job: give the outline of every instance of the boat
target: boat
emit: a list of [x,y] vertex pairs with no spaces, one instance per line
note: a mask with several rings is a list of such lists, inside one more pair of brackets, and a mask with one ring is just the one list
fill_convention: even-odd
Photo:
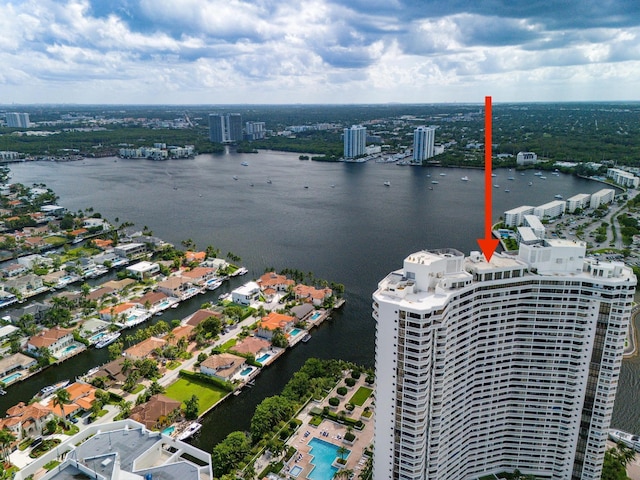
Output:
[[508,177],[508,180],[513,181],[516,179],[513,177]]
[[335,184],[331,184],[330,186],[331,188],[335,188]]
[[442,176],[446,176],[447,174],[445,173],[441,173],[438,175]]
[[0,395],[6,395],[6,393],[7,393],[4,389],[0,388]]
[[231,276],[239,276],[248,273],[248,271],[245,267],[241,267],[233,273],[232,272]]
[[88,372],[84,375],[89,376],[93,375],[99,371],[99,367],[94,367],[87,371]]
[[390,181],[386,181],[385,180],[384,185],[389,187],[391,185]]
[[305,334],[301,341],[304,343],[306,343],[311,339],[311,335],[308,333],[306,334]]
[[493,177],[497,177],[497,174],[493,173],[490,175]]
[[214,290],[218,288],[222,285],[223,281],[218,278],[214,278],[206,282],[205,287],[208,290]]
[[634,449],[635,451],[640,452],[640,436],[635,435],[625,432],[618,430],[610,429],[608,433],[609,439],[617,443],[621,443],[625,445],[630,448]]
[[267,182],[268,184],[272,184],[272,180],[270,179],[268,179]]
[[531,186],[534,184],[531,182],[529,182],[528,185]]
[[537,176],[542,176],[542,172],[535,172],[534,175]]
[[218,300],[222,301],[227,299],[230,298],[231,298],[231,293],[230,295],[229,291],[218,296]]
[[254,185],[254,183],[250,183],[250,187],[253,187]]
[[240,165],[245,166],[249,166],[248,162],[244,161],[240,163],[242,164]]
[[94,345],[98,348],[98,349],[103,348],[113,343],[121,336],[121,332],[114,332],[108,334],[101,338],[101,340]]
[[177,437],[178,440],[185,440],[191,437],[197,433],[202,427],[203,426],[199,423],[196,422],[192,423],[180,433]]
[[559,199],[563,199],[563,196],[559,194],[557,194],[553,196],[555,197],[553,198]]
[[50,385],[45,387],[40,390],[40,394],[43,398],[67,386],[70,382],[69,380],[65,380],[52,385]]
[[234,180],[238,180],[238,176],[236,175],[234,175],[233,178]]
[[432,184],[437,184],[440,182],[436,181],[431,181]]
[[178,308],[179,304],[179,302],[175,302],[177,303],[173,303],[170,308],[174,309]]
[[508,193],[510,192],[510,189],[505,189],[505,192]]
[[467,182],[465,181],[469,181],[469,178],[467,176],[463,176],[462,178],[461,176],[461,180]]
[[307,189],[310,187],[308,185],[304,185],[303,189],[304,188]]
[[545,180],[548,178],[545,176],[541,176],[538,178]]
[[493,184],[494,188],[498,188],[501,186],[498,184],[494,184],[494,186]]
[[432,188],[430,185],[429,190],[433,190],[433,186]]

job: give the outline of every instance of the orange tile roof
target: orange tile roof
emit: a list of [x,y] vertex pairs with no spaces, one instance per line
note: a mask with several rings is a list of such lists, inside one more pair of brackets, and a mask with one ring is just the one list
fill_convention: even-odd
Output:
[[125,355],[136,358],[143,358],[149,355],[157,348],[161,348],[167,343],[166,340],[154,337],[151,337],[129,348],[124,351]]
[[188,262],[192,262],[197,261],[201,262],[205,260],[206,258],[206,252],[202,251],[197,252],[191,251],[186,251],[185,254],[185,260]]
[[278,328],[283,328],[289,323],[295,321],[295,317],[290,316],[274,312],[270,312],[267,316],[262,319],[260,323],[260,328],[266,330],[274,330]]
[[197,279],[206,276],[206,275],[215,273],[215,270],[213,268],[203,267],[196,267],[191,270],[184,272],[180,275],[192,279]]
[[260,277],[257,281],[263,289],[268,287],[272,287],[278,285],[294,285],[295,282],[283,275],[279,275],[274,272],[267,272]]
[[247,337],[232,347],[231,350],[238,353],[243,354],[250,354],[255,355],[261,351],[261,350],[268,349],[271,345],[269,341],[256,337]]
[[47,347],[53,344],[60,339],[72,333],[73,329],[67,329],[60,327],[56,327],[51,329],[45,330],[31,337],[28,342],[30,344],[37,348],[43,347]]
[[83,234],[88,232],[89,231],[85,228],[79,228],[81,229],[77,229],[70,232],[70,234],[75,236]]
[[129,302],[125,302],[120,304],[102,309],[99,313],[102,314],[108,314],[117,315],[134,307],[135,307],[135,304]]
[[188,325],[196,326],[203,321],[210,317],[214,317],[221,318],[222,314],[221,313],[205,309],[200,309],[193,314],[189,318],[187,322]]
[[102,249],[110,247],[113,243],[113,241],[111,240],[95,239],[94,242],[97,247]]
[[332,295],[332,290],[328,288],[320,289],[316,289],[315,287],[299,284],[294,287],[295,296],[299,298],[310,298],[318,300],[322,300]]

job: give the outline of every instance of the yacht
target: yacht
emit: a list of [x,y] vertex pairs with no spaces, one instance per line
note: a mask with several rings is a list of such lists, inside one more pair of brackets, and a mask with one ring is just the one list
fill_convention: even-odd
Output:
[[559,194],[557,194],[553,197],[556,199],[563,199],[563,196]]
[[508,177],[508,180],[512,181],[516,179],[513,177]]
[[385,186],[389,187],[391,185],[390,181],[385,181],[384,184]]
[[609,439],[610,439],[617,443],[622,443],[640,453],[640,437],[632,434],[617,430],[610,429],[608,433]]
[[510,192],[510,189],[505,189],[505,192],[508,193]]
[[301,341],[304,343],[306,343],[311,339],[311,335],[308,333],[306,333],[302,339]]
[[545,180],[548,178],[545,176],[540,176],[539,178],[543,180]]
[[434,180],[430,182],[432,183],[430,184],[438,184],[439,182]]
[[240,165],[245,166],[249,166],[248,162],[244,161],[240,163],[242,164]]
[[493,177],[497,177],[497,174],[493,173],[490,175]]
[[230,275],[231,276],[233,277],[243,275],[249,272],[248,271],[245,267],[244,267],[242,267],[240,268]]
[[530,181],[528,184],[528,186],[532,186],[534,184]]
[[217,278],[212,278],[211,280],[207,281],[205,285],[206,289],[211,291],[216,289],[218,288],[222,285],[223,281],[221,279]]
[[535,172],[534,175],[537,176],[542,176],[542,172]]
[[494,186],[493,184],[494,188],[498,188],[501,186],[498,184],[494,184]]
[[441,173],[438,175],[442,176],[446,176],[447,174],[445,173]]
[[189,438],[196,434],[202,427],[202,424],[195,422],[190,424],[187,428],[180,433],[177,437],[178,440],[184,440]]
[[55,384],[47,386],[41,389],[40,394],[43,398],[67,386],[70,382],[69,380],[65,380]]
[[121,332],[114,332],[104,335],[96,345],[95,345],[97,349],[103,348],[113,343],[121,336]]
[[469,178],[467,176],[463,176],[462,178],[461,176],[461,180],[467,182],[465,181],[469,181]]

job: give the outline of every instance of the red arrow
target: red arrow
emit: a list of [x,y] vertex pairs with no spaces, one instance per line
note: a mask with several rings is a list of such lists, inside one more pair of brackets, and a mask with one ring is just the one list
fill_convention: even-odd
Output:
[[485,97],[485,191],[485,237],[477,239],[477,241],[488,263],[489,262],[498,245],[499,241],[493,238],[491,230],[492,224],[492,111],[491,96]]

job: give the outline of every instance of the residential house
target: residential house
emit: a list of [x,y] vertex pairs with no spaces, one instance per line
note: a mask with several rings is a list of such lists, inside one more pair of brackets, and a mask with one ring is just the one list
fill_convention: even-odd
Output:
[[38,236],[34,236],[32,237],[28,237],[24,238],[24,242],[25,246],[26,246],[33,249],[38,249],[43,247],[48,246],[43,237]]
[[255,302],[259,299],[260,291],[260,286],[255,282],[251,281],[237,288],[232,291],[232,302],[242,305],[249,305],[253,302]]
[[182,338],[189,340],[193,334],[194,326],[186,324],[188,325],[182,325],[175,328],[168,334],[166,338],[170,336],[173,336],[169,339],[167,339],[168,343],[175,346]]
[[286,292],[290,286],[294,286],[295,282],[283,275],[279,275],[274,272],[265,272],[257,281],[263,291],[269,288],[271,288],[278,292]]
[[147,261],[142,261],[135,264],[131,265],[126,268],[127,273],[131,275],[140,280],[146,279],[151,277],[155,275],[160,272],[160,265],[156,263]]
[[271,345],[269,341],[261,338],[249,336],[245,338],[232,347],[232,352],[240,354],[251,354],[255,359],[270,349]]
[[38,293],[48,290],[48,288],[43,286],[42,277],[32,274],[25,275],[13,278],[7,279],[3,282],[2,290],[9,291],[13,290],[17,291],[19,296],[26,297],[32,296]]
[[105,296],[113,295],[115,291],[113,288],[109,287],[102,286],[88,293],[85,300],[91,301],[95,301],[102,300]]
[[74,343],[73,330],[71,329],[66,329],[58,326],[51,329],[46,329],[31,337],[27,342],[27,351],[37,354],[40,348],[47,348],[50,354],[56,356],[65,348]]
[[176,276],[172,276],[163,281],[158,283],[157,287],[158,291],[163,292],[169,296],[177,298],[181,298],[188,289],[193,288],[192,282],[188,279]]
[[115,291],[120,292],[124,290],[131,285],[135,284],[136,282],[135,280],[128,278],[120,280],[113,280],[106,282],[101,285],[104,287],[113,288]]
[[197,311],[188,318],[186,324],[195,327],[203,321],[211,317],[222,318],[222,313],[211,310],[205,309],[200,309]]
[[25,266],[18,263],[12,263],[0,269],[0,273],[7,278],[19,276],[24,274],[28,272],[28,268]]
[[196,267],[188,271],[181,272],[181,277],[188,279],[191,283],[195,285],[202,286],[209,280],[215,277],[216,270],[212,268],[204,267]]
[[126,302],[120,304],[106,307],[99,311],[100,317],[102,320],[109,321],[116,321],[121,318],[125,318],[134,311],[137,307],[135,303],[130,302]]
[[134,360],[141,360],[146,358],[152,356],[155,350],[163,347],[167,344],[166,340],[155,337],[151,337],[129,348],[124,351],[124,355]]
[[297,322],[305,321],[316,309],[309,303],[303,303],[303,304],[295,306],[290,309],[290,313],[296,317]]
[[17,353],[0,359],[0,377],[5,384],[9,384],[20,378],[18,377],[7,380],[5,377],[15,373],[27,370],[31,367],[36,365],[37,361],[33,358],[21,353]]
[[132,409],[129,418],[142,424],[149,430],[158,430],[169,423],[167,421],[172,415],[179,415],[181,406],[181,402],[169,398],[161,394],[157,394],[150,397],[147,402],[136,406]]
[[96,247],[102,250],[106,250],[112,247],[113,245],[113,241],[109,239],[108,240],[98,239],[94,239],[93,241]]
[[68,234],[76,238],[80,237],[81,239],[86,233],[87,235],[88,231],[86,228],[81,228],[73,230]]
[[321,306],[325,299],[329,298],[332,294],[332,290],[330,288],[316,289],[315,287],[299,284],[294,287],[295,298],[302,301],[310,303],[317,306]]
[[120,244],[114,247],[114,253],[129,260],[142,257],[146,255],[147,251],[146,245],[143,243],[130,243],[126,244]]
[[96,400],[95,394],[97,389],[91,385],[83,382],[75,382],[64,389],[69,393],[69,403],[62,405],[53,405],[53,398],[50,399],[46,406],[50,408],[57,417],[68,419],[77,414],[89,411]]
[[122,366],[125,360],[125,357],[121,356],[104,365],[95,373],[88,378],[91,381],[97,378],[102,378],[105,382],[105,388],[120,387],[124,384],[127,378],[127,374],[122,372]]
[[231,381],[232,377],[241,371],[245,364],[245,359],[242,357],[228,353],[221,353],[223,354],[212,355],[203,361],[200,366],[200,372],[207,375],[217,378],[223,381]]
[[165,293],[152,291],[147,293],[140,297],[131,300],[131,302],[135,304],[140,308],[144,308],[148,310],[153,311],[157,309],[164,303],[166,303],[169,298]]
[[187,263],[191,263],[195,262],[200,263],[206,260],[206,252],[202,251],[198,252],[190,251],[186,251],[185,254],[185,262]]
[[296,320],[294,317],[274,312],[270,312],[267,316],[263,317],[258,326],[256,335],[271,340],[274,330],[279,329],[284,333],[293,328]]
[[49,408],[37,402],[27,405],[23,401],[7,410],[5,419],[0,420],[0,429],[7,428],[10,432],[16,436],[17,440],[21,440],[28,437],[37,437],[42,435],[47,422],[55,418],[53,411]]

